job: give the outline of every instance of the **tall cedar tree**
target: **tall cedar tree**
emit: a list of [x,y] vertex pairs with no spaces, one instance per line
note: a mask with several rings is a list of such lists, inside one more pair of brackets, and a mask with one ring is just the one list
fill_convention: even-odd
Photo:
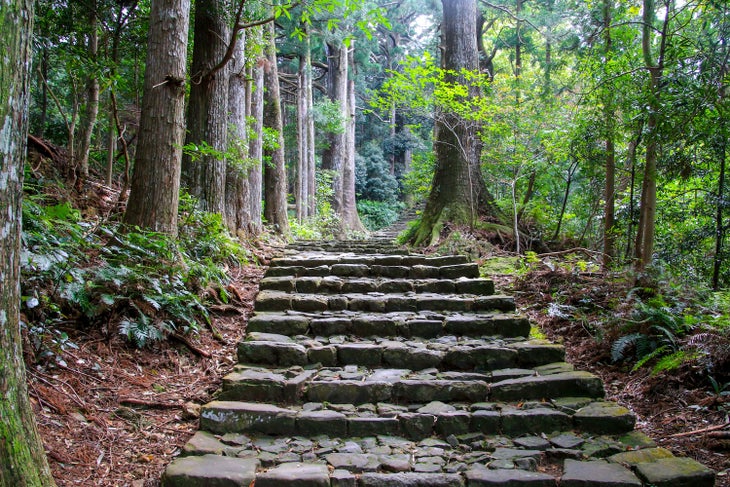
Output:
[[[436,158],[436,166],[432,182],[432,188],[420,221],[408,238],[414,245],[431,244],[436,242],[445,223],[450,222],[460,224],[473,225],[479,215],[487,214],[494,216],[498,215],[491,196],[487,191],[480,169],[481,146],[477,123],[462,119],[455,114],[444,111],[436,116],[434,143]],[[442,0],[443,10],[442,35],[442,67],[447,70],[446,81],[468,85],[469,98],[479,96],[479,88],[468,83],[463,74],[463,70],[478,71],[478,58],[476,24],[478,19],[476,0]]]
[[27,135],[27,117],[33,10],[33,0],[0,1],[0,36],[4,50],[0,60],[0,150],[0,225],[2,236],[0,240],[0,348],[0,445],[0,487],[22,487],[29,486],[46,487],[55,485],[46,460],[28,396],[20,333],[20,296],[19,273],[21,235],[21,208],[23,168]]
[[151,4],[146,65],[138,145],[128,204],[124,219],[126,223],[155,231],[176,235],[183,136],[185,131],[184,108],[185,84],[190,0],[153,0]]

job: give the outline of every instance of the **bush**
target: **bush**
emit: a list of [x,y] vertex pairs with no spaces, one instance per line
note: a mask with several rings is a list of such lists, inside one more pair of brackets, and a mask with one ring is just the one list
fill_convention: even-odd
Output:
[[399,218],[399,212],[403,210],[405,205],[399,202],[390,202],[363,200],[357,201],[357,209],[363,224],[368,230],[375,231],[392,225]]

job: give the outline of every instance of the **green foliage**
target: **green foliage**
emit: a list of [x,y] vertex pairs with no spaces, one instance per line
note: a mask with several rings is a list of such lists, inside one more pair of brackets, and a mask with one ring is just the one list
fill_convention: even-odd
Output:
[[332,171],[323,170],[316,173],[316,191],[315,195],[316,201],[315,215],[303,222],[299,222],[294,219],[290,220],[290,224],[292,235],[296,240],[307,240],[334,239],[339,237],[340,222],[338,217],[334,211],[330,202],[334,194],[334,188],[332,182],[335,175]]
[[80,214],[67,203],[44,206],[37,196],[26,198],[23,211],[24,229],[23,237],[24,249],[21,265],[23,299],[31,333],[37,333],[39,337],[54,337],[58,323],[75,321],[84,326],[103,327],[116,323],[121,334],[141,348],[174,333],[184,334],[197,331],[201,322],[209,322],[208,312],[200,295],[209,286],[224,288],[227,281],[224,266],[246,262],[246,253],[228,234],[218,215],[207,214],[197,210],[193,199],[183,194],[181,201],[179,241],[163,234],[122,228],[117,224],[99,221],[95,227],[78,219]]
[[404,210],[405,204],[398,202],[388,201],[357,200],[357,210],[362,222],[367,229],[371,231],[376,231],[389,226],[396,222],[399,216],[400,211]]
[[395,178],[391,173],[390,168],[390,164],[385,159],[381,147],[376,143],[371,141],[364,146],[356,155],[356,174],[355,189],[358,196],[364,200],[368,200],[376,202],[395,202],[398,195],[398,184]]

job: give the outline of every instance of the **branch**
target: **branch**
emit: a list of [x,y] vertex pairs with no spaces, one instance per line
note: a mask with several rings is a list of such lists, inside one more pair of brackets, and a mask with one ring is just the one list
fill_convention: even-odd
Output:
[[710,432],[720,430],[730,426],[730,421],[723,424],[696,430],[679,433],[667,436],[670,438],[675,438],[687,436],[691,436],[695,434],[702,433]]
[[529,25],[542,35],[542,33],[538,27],[530,21],[524,18],[520,18],[505,7],[498,5],[493,4],[485,0],[479,0],[480,2],[489,7],[503,12],[509,16],[516,21],[520,22],[524,22]]

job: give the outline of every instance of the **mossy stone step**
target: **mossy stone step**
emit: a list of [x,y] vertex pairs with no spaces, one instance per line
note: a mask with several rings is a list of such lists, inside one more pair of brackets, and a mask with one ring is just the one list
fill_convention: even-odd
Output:
[[505,338],[528,337],[530,330],[530,324],[526,317],[512,313],[491,312],[473,313],[445,313],[421,312],[362,313],[340,312],[319,313],[285,312],[258,312],[249,319],[248,332],[266,332],[289,336],[302,335],[318,336],[345,335],[356,337],[378,336],[382,337],[431,338],[447,335],[480,337],[485,336],[500,336]]
[[[201,414],[201,429],[216,434],[242,434],[246,435],[267,434],[287,437],[324,435],[341,437],[402,436],[412,441],[419,441],[434,437],[444,439],[454,435],[481,435],[486,438],[503,435],[512,438],[519,438],[528,435],[541,435],[572,431],[591,436],[609,434],[591,430],[582,430],[573,416],[557,409],[548,403],[526,403],[528,407],[518,407],[500,403],[479,402],[468,399],[451,403],[438,400],[406,406],[402,403],[392,403],[385,401],[375,403],[343,404],[338,407],[336,402],[318,401],[301,405],[279,406],[268,404],[218,400],[204,405]],[[623,431],[614,430],[613,437],[633,430],[633,420],[625,422],[627,428]],[[583,441],[568,444],[573,448],[582,445]],[[566,445],[554,443],[565,450]],[[614,448],[609,454],[618,453]],[[355,383],[347,380],[346,385]],[[387,383],[381,383],[384,387],[388,387]]]
[[513,297],[502,295],[478,296],[455,294],[448,295],[432,293],[411,294],[353,293],[328,295],[316,294],[290,293],[279,291],[263,290],[256,296],[255,307],[258,311],[299,311],[308,312],[341,311],[345,310],[361,312],[398,312],[402,311],[415,312],[420,311],[459,312],[516,311]]
[[564,348],[560,345],[536,341],[507,341],[503,339],[442,337],[431,340],[415,341],[393,340],[368,340],[338,336],[333,339],[324,338],[292,337],[281,335],[250,332],[246,340],[238,344],[238,361],[242,364],[260,364],[278,367],[318,365],[328,367],[342,367],[351,365],[419,370],[425,369],[489,371],[508,368],[526,368],[564,361]]
[[[291,293],[324,294],[349,293],[368,293],[372,292],[389,293],[428,293],[484,295],[493,295],[495,290],[493,281],[489,279],[475,278],[447,279],[406,279],[399,276],[374,278],[352,278],[332,276],[309,276],[303,277],[277,276],[275,277],[266,277],[260,281],[259,289]],[[400,274],[408,274],[407,268],[400,272],[401,267],[388,267],[398,270]]]
[[332,264],[322,263],[327,261],[318,260],[316,265],[303,265],[309,261],[295,261],[288,265],[270,267],[265,274],[266,278],[275,277],[321,277],[328,276],[358,278],[377,277],[419,279],[444,279],[479,278],[479,270],[476,264],[470,264],[466,263],[440,266],[436,265],[382,264],[375,265],[366,263],[336,263]]

